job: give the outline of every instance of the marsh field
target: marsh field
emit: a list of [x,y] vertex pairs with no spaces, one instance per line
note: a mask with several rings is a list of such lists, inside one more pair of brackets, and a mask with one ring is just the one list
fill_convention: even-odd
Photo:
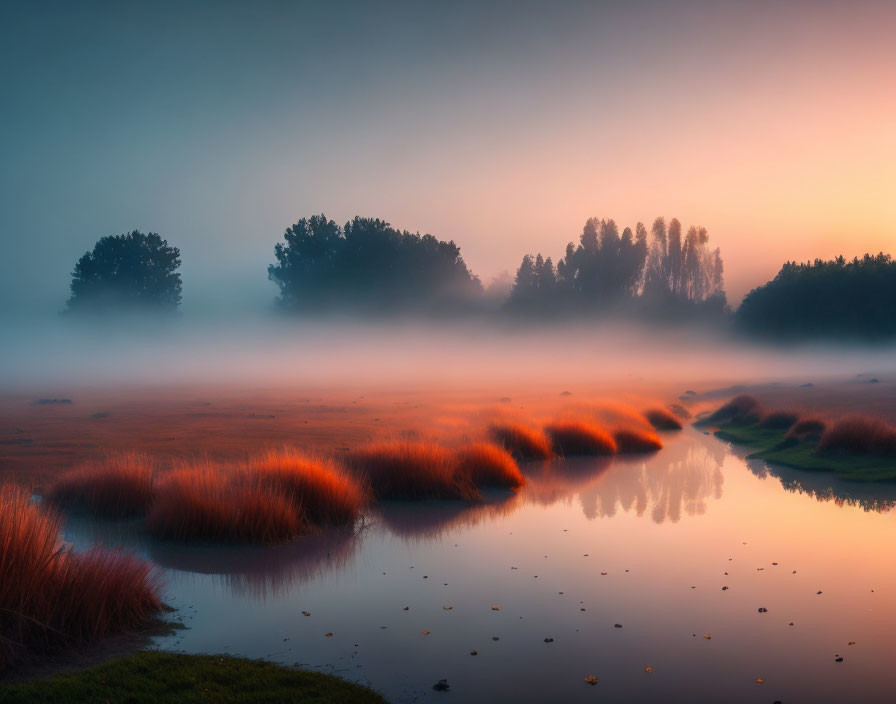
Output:
[[[646,374],[625,374],[602,362],[589,371],[583,355],[533,383],[524,381],[525,351],[502,367],[480,350],[481,369],[426,379],[423,369],[456,352],[433,344],[417,375],[408,360],[421,349],[395,353],[384,384],[370,383],[370,358],[355,369],[363,384],[335,378],[343,359],[317,360],[321,376],[277,385],[266,377],[210,383],[217,366],[189,381],[168,376],[129,385],[94,384],[85,365],[80,384],[24,380],[0,397],[0,480],[20,490],[18,510],[56,517],[59,543],[72,557],[104,554],[119,583],[103,590],[152,588],[139,607],[125,603],[117,629],[139,634],[156,597],[169,625],[102,651],[103,638],[86,635],[57,644],[44,634],[30,654],[7,648],[8,672],[63,671],[145,647],[171,652],[243,656],[330,674],[367,686],[394,703],[459,698],[465,701],[847,701],[888,702],[895,683],[891,625],[896,617],[896,563],[887,557],[896,535],[896,482],[853,480],[835,471],[799,469],[748,457],[758,448],[727,440],[722,430],[763,429],[783,413],[827,423],[856,416],[896,424],[896,379],[884,356],[800,357],[729,357],[701,382],[703,358],[686,365],[683,351]],[[756,418],[707,418],[748,398]],[[385,342],[365,346],[379,360]]]

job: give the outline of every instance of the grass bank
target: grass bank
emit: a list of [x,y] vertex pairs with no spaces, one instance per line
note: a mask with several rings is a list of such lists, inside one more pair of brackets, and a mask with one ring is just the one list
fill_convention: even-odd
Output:
[[371,690],[329,675],[284,667],[265,662],[225,656],[189,655],[146,651],[77,672],[62,674],[48,678],[0,685],[0,699],[6,704],[62,704],[88,702],[128,702],[132,704],[154,704],[206,702],[227,703],[271,703],[334,704],[348,702],[383,704],[386,700]]
[[830,423],[814,418],[802,418],[796,413],[781,410],[765,412],[753,398],[740,396],[731,401],[697,424],[706,427],[715,427],[714,435],[723,440],[755,449],[746,459],[758,459],[801,470],[834,472],[840,478],[858,481],[896,481],[896,430],[876,418],[862,417],[847,418]]

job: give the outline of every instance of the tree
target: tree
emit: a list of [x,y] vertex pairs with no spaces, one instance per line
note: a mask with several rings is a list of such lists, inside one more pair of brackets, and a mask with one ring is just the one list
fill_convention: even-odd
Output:
[[67,312],[123,310],[136,310],[167,312],[175,312],[181,301],[181,277],[177,270],[181,264],[179,249],[171,246],[156,233],[144,234],[136,230],[126,234],[101,238],[90,252],[86,252],[75,265],[70,286],[71,294],[67,304]]
[[375,309],[382,312],[468,305],[471,299],[481,296],[482,288],[478,279],[469,272],[454,241],[442,241],[431,235],[398,231],[384,220],[356,217],[341,227],[322,214],[303,219],[285,231],[284,242],[275,244],[276,263],[268,267],[269,278],[280,287],[279,305],[290,310],[346,310]]
[[889,255],[881,253],[849,261],[841,256],[829,261],[817,259],[811,263],[786,262],[773,280],[748,292],[737,311],[735,321],[742,330],[755,334],[769,335],[779,339],[794,339],[820,337],[882,338],[896,335],[896,318],[893,314],[893,306],[896,301],[896,264]]

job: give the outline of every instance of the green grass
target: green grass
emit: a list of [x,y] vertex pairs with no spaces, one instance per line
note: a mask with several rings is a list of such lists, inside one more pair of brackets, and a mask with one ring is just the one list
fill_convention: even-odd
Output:
[[152,651],[145,651],[81,671],[58,675],[49,678],[0,685],[0,700],[5,704],[65,704],[70,703],[125,704],[256,703],[283,703],[334,704],[348,702],[384,704],[385,700],[378,694],[360,685],[349,683],[331,675],[289,668],[261,661],[224,656],[175,654]]
[[810,471],[829,471],[842,478],[858,481],[883,481],[896,480],[896,458],[870,455],[823,454],[816,452],[817,437],[799,441],[786,439],[787,430],[761,428],[758,423],[744,423],[732,422],[721,425],[714,435],[720,439],[736,444],[749,446],[757,449],[746,459],[759,459],[789,467]]

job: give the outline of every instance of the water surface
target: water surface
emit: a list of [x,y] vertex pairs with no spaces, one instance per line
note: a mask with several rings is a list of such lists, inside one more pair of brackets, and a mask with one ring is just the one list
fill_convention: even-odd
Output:
[[[159,564],[166,578],[166,597],[188,628],[155,641],[160,649],[257,657],[332,673],[372,686],[393,702],[451,700],[469,702],[519,701],[708,702],[891,702],[896,688],[896,584],[894,488],[832,481],[830,476],[769,468],[694,430],[686,430],[650,458],[554,462],[526,466],[529,483],[519,494],[497,494],[478,507],[451,503],[388,504],[368,515],[356,532],[304,538],[277,548],[221,548],[167,544],[144,540],[134,527],[68,522],[65,537],[80,548],[96,542],[125,545]],[[451,692],[435,692],[431,685],[446,678]],[[584,683],[589,674],[600,679],[595,686]]]

